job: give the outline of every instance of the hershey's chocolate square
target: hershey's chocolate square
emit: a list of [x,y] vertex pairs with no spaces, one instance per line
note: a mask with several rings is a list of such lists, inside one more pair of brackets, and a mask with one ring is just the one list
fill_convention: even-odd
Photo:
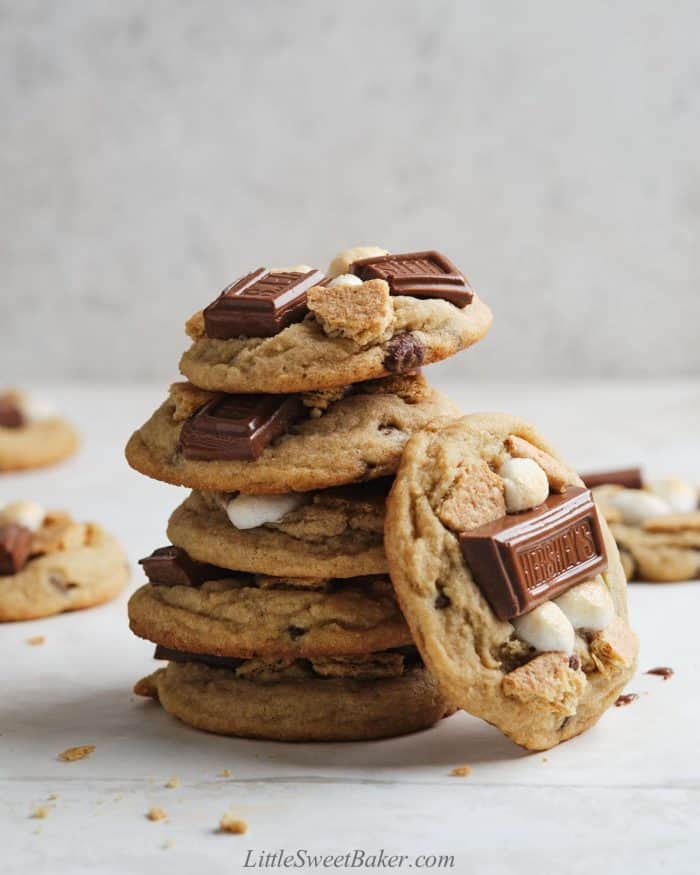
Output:
[[571,487],[563,494],[551,495],[542,506],[521,514],[510,515],[459,535],[462,553],[472,572],[475,580],[497,616],[503,620],[510,620],[559,595],[573,586],[584,581],[605,570],[607,559],[600,522],[590,491],[581,487]]
[[8,523],[0,527],[0,575],[12,575],[18,573],[25,565],[31,552],[32,533],[30,529],[16,523]]
[[322,282],[324,273],[315,269],[306,273],[292,272],[272,272],[263,268],[259,268],[231,284],[203,311],[206,334],[211,338],[228,339],[241,336],[256,337],[274,336],[293,322],[301,321],[306,313],[306,291]]
[[207,581],[214,580],[219,580],[235,576],[236,572],[230,571],[205,563],[201,563],[191,558],[184,549],[173,546],[167,546],[157,549],[149,556],[139,560],[150,583],[158,585],[171,586],[179,585],[196,587]]
[[280,395],[233,395],[221,394],[208,403],[185,422],[180,435],[180,447],[184,457],[193,460],[256,460],[273,440],[286,432],[292,423],[302,415],[304,408],[298,396]]
[[425,251],[365,258],[352,263],[350,270],[364,281],[372,279],[381,279],[387,282],[392,295],[404,295],[419,298],[438,298],[446,300],[463,309],[473,301],[473,291],[466,279],[457,268],[447,257],[436,251]]

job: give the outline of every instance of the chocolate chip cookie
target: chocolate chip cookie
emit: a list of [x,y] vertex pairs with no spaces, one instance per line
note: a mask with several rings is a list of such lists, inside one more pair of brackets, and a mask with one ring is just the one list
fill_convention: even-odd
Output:
[[448,422],[432,424],[409,440],[387,504],[385,545],[397,597],[428,670],[437,677],[446,696],[457,705],[497,726],[516,743],[533,750],[544,750],[591,727],[616,698],[634,671],[639,645],[627,622],[625,579],[615,542],[584,484],[528,424],[504,414],[479,414]]
[[26,393],[15,391],[0,392],[0,472],[35,468],[59,462],[73,454],[78,446],[78,438],[72,426],[55,412],[52,407]]

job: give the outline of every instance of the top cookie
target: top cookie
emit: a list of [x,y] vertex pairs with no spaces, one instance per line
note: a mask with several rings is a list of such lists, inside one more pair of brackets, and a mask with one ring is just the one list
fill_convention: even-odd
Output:
[[493,319],[489,308],[474,294],[465,278],[450,261],[436,251],[393,255],[373,246],[346,250],[334,259],[325,274],[302,264],[289,269],[258,269],[230,285],[212,304],[189,319],[186,329],[194,343],[181,359],[180,370],[195,385],[206,390],[233,393],[287,393],[328,389],[411,370],[446,358],[482,339]]
[[495,725],[518,744],[531,749],[546,749],[587,729],[610,706],[634,670],[639,645],[627,623],[625,579],[615,543],[580,478],[561,461],[531,426],[514,417],[501,414],[476,414],[449,422],[431,424],[408,442],[387,505],[385,547],[398,600],[428,669],[439,679],[448,700]]

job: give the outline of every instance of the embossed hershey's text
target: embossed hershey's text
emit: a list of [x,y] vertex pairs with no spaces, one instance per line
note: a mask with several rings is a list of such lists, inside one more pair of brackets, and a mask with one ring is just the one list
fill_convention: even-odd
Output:
[[568,571],[589,561],[597,555],[593,530],[590,519],[582,519],[563,531],[554,533],[551,537],[535,545],[531,545],[516,554],[523,578],[529,590],[538,590]]

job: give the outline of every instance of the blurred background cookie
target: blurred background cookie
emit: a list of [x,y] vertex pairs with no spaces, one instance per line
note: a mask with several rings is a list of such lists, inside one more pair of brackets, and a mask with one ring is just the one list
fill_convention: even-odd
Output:
[[78,437],[70,423],[63,419],[49,402],[18,390],[0,390],[0,472],[40,467],[58,462],[70,456],[78,448]]

